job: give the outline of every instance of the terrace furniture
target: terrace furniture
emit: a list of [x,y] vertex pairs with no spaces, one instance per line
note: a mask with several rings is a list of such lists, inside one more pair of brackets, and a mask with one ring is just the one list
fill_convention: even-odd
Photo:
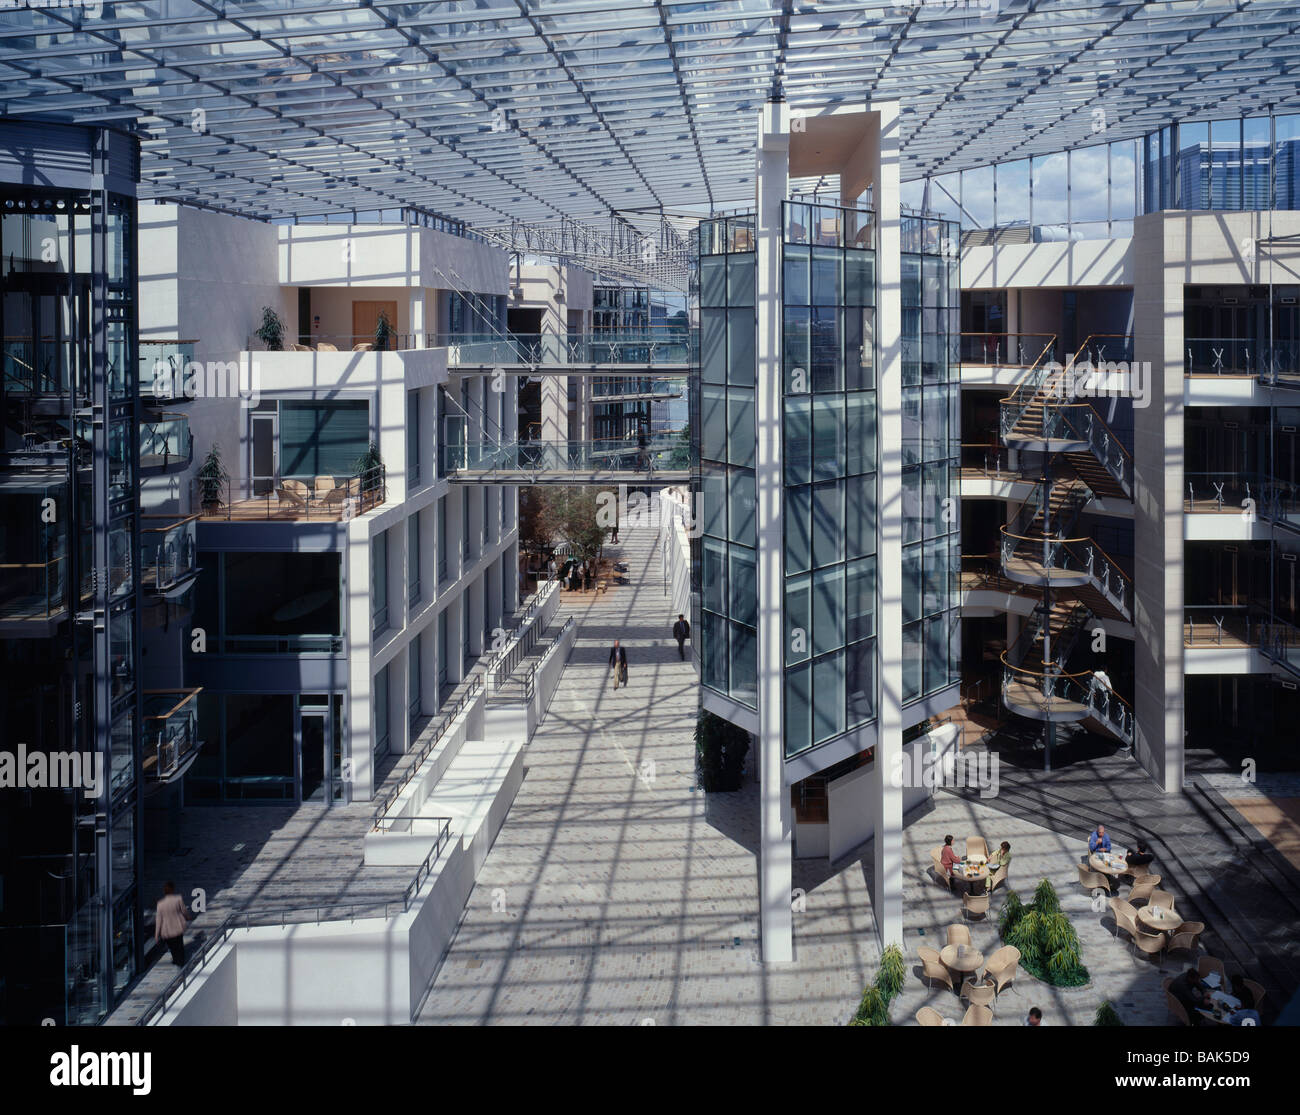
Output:
[[279,507],[287,507],[293,511],[305,511],[307,507],[306,499],[296,491],[285,486],[281,486],[276,489]]
[[1117,898],[1112,898],[1109,904],[1115,917],[1117,928],[1116,937],[1120,929],[1127,931],[1131,938],[1135,938],[1140,931],[1137,924],[1137,910],[1127,901]]
[[993,980],[996,992],[1000,994],[1006,985],[1013,982],[1018,974],[1018,964],[1021,954],[1015,946],[1005,945],[995,951],[989,959],[985,967],[984,978]]
[[1201,957],[1198,967],[1198,975],[1204,981],[1211,972],[1218,972],[1220,985],[1226,985],[1227,981],[1225,968],[1223,962],[1216,958],[1207,955]]
[[943,865],[940,848],[930,850],[936,879],[950,891],[952,886],[951,873]]
[[957,972],[963,976],[975,973],[984,963],[983,953],[971,946],[964,947],[954,944],[949,944],[940,951],[940,960],[951,970]]
[[972,859],[977,856],[987,860],[988,856],[986,840],[979,836],[967,836],[966,841],[965,855],[967,859]]
[[1133,940],[1133,945],[1135,952],[1139,950],[1148,956],[1158,956],[1165,948],[1166,940],[1164,934],[1150,934],[1143,932],[1140,928]]
[[1090,869],[1079,863],[1077,867],[1080,884],[1087,890],[1101,889],[1110,894],[1109,878],[1099,872]]
[[1251,997],[1251,1005],[1256,1011],[1260,1011],[1263,1003],[1266,997],[1266,991],[1258,982],[1245,978],[1242,982],[1244,987]]
[[316,499],[321,500],[335,487],[335,480],[333,476],[315,476],[313,484],[313,490]]
[[1148,882],[1144,880],[1134,885],[1131,889],[1127,897],[1128,902],[1135,905],[1139,902],[1144,902],[1148,901],[1157,888],[1157,883]]
[[988,1006],[973,1004],[967,1010],[960,1025],[965,1026],[992,1026],[993,1012]]
[[987,891],[991,895],[998,885],[1006,882],[1008,874],[1008,867],[1002,864],[989,879]]
[[971,945],[972,941],[969,930],[964,924],[954,924],[947,927],[946,934],[946,944],[954,946],[959,945]]
[[1183,923],[1182,918],[1170,908],[1151,903],[1137,912],[1138,921],[1149,929],[1155,931],[1171,933],[1181,927]]
[[1088,864],[1093,870],[1106,876],[1118,880],[1120,876],[1127,873],[1127,862],[1116,853],[1097,852],[1089,855]]
[[978,981],[972,976],[966,979],[962,986],[960,997],[973,1005],[980,1005],[987,1006],[991,1011],[995,1011],[996,989],[994,984],[985,980]]
[[963,914],[968,917],[975,916],[983,917],[987,915],[990,903],[990,897],[986,894],[975,896],[968,894],[962,894]]
[[915,1018],[919,1025],[924,1026],[943,1026],[945,1022],[944,1018],[935,1010],[928,1006],[923,1006],[916,1011]]
[[310,346],[297,343],[293,343],[290,350],[297,352],[309,352],[313,351]]
[[1158,907],[1173,912],[1175,907],[1175,903],[1174,896],[1169,892],[1157,889],[1151,892],[1148,902],[1149,906]]
[[1162,877],[1157,874],[1144,873],[1133,876],[1131,885],[1134,887],[1150,885],[1153,888],[1159,885]]
[[317,351],[320,352],[326,351],[331,352],[337,352],[338,350],[336,346],[328,342],[319,342],[317,346]]
[[1164,988],[1167,1006],[1170,1014],[1182,1025],[1191,1027],[1192,1023],[1183,1004],[1169,989],[1172,983],[1173,977],[1169,977],[1162,981],[1162,987]]
[[1167,947],[1169,951],[1185,950],[1194,954],[1199,947],[1199,938],[1204,929],[1204,923],[1196,922],[1184,922],[1172,936]]
[[922,979],[927,981],[932,980],[937,980],[947,986],[949,990],[953,990],[952,979],[950,973],[941,961],[940,953],[936,950],[922,946],[918,951],[918,955],[922,963]]

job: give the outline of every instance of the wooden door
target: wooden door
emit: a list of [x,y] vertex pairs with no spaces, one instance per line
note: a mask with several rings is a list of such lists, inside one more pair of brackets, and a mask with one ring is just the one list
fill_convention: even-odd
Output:
[[[352,301],[352,328],[353,336],[352,347],[363,343],[368,344],[373,342],[380,312],[385,312],[394,335],[397,331],[397,301]],[[396,348],[395,336],[389,343],[389,349]]]

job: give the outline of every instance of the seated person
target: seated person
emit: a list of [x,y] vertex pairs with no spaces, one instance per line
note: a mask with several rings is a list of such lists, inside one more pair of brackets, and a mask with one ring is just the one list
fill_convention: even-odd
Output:
[[1204,1019],[1196,1012],[1201,1009],[1210,1009],[1212,1002],[1209,990],[1201,980],[1197,969],[1189,968],[1171,982],[1168,990],[1183,1006],[1192,1025],[1200,1025]]
[[988,866],[991,873],[1003,867],[1008,866],[1011,859],[1011,851],[1009,842],[1003,841],[998,848],[993,853],[989,860]]
[[1104,825],[1099,824],[1094,832],[1090,835],[1088,844],[1090,853],[1096,854],[1100,852],[1109,853],[1111,849],[1111,842],[1109,837],[1105,830]]
[[1154,860],[1154,855],[1148,851],[1143,843],[1138,842],[1133,849],[1128,850],[1125,859],[1130,868],[1144,868]]
[[953,835],[946,835],[944,841],[944,845],[941,851],[941,861],[944,868],[950,872],[958,861],[958,857],[952,847]]

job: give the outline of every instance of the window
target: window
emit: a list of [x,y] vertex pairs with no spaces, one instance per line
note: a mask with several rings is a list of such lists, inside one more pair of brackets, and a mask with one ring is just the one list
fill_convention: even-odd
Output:
[[419,411],[419,396],[417,391],[408,392],[406,430],[407,448],[408,486],[414,486],[420,482],[420,434]]
[[422,513],[416,513],[407,520],[407,562],[408,584],[408,602],[413,606],[421,600],[421,575],[420,526]]
[[447,497],[440,497],[437,503],[436,539],[437,551],[437,576],[439,587],[447,581],[448,575],[447,509]]
[[285,400],[280,403],[280,445],[281,475],[285,477],[314,477],[320,475],[344,477],[354,474],[356,461],[365,454],[369,444],[369,404],[363,400],[330,401],[326,402]]
[[389,666],[385,666],[375,677],[373,691],[375,732],[374,736],[373,757],[375,761],[389,754],[391,746],[389,707]]
[[372,540],[371,569],[372,611],[372,636],[378,634],[389,627],[388,590],[388,549],[386,532],[381,532]]
[[410,643],[408,649],[408,704],[409,720],[412,725],[422,716],[421,688],[422,656],[421,646],[422,636],[418,635]]

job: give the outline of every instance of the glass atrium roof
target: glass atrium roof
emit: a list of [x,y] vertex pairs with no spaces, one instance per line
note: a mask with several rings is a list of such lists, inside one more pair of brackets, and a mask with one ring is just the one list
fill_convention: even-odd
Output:
[[604,220],[613,212],[649,231],[665,211],[723,209],[752,201],[754,114],[762,103],[781,92],[793,107],[899,99],[905,179],[1146,133],[1171,119],[1260,113],[1300,108],[1300,8],[1294,0],[933,0],[676,2],[672,0],[456,0],[426,4],[384,0],[20,0],[44,6],[0,9],[0,113],[39,119],[99,123],[140,131],[143,143],[143,196],[176,199],[269,218],[421,206],[478,226]]

